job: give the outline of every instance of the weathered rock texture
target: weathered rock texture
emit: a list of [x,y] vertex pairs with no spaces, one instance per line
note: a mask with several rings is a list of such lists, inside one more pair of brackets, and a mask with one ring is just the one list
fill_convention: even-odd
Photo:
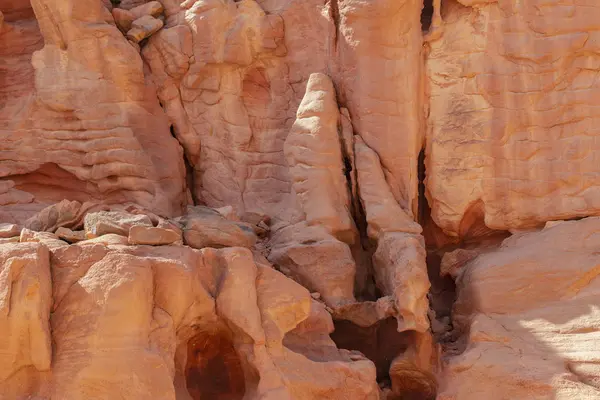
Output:
[[479,256],[466,264],[457,278],[458,298],[454,308],[454,325],[461,335],[454,351],[463,353],[450,360],[447,370],[445,388],[440,396],[443,400],[496,399],[600,399],[600,377],[598,345],[599,314],[596,306],[600,288],[597,250],[600,238],[600,218],[588,218],[580,221],[562,222],[537,232],[516,235],[504,241],[498,250]]
[[596,80],[599,63],[596,19],[600,12],[595,2],[499,1],[443,1],[441,31],[429,41],[426,65],[430,98],[428,106],[427,133],[427,189],[433,220],[450,235],[465,235],[474,225],[484,223],[488,228],[505,230],[532,227],[548,221],[598,214],[600,210],[596,155],[597,143],[597,109],[600,93]]
[[33,0],[31,4],[38,20],[6,20],[0,31],[0,42],[7,83],[0,86],[0,147],[2,154],[0,169],[3,184],[13,185],[1,198],[2,205],[8,205],[9,209],[22,210],[28,203],[49,204],[65,199],[84,201],[92,200],[119,203],[132,201],[168,216],[179,214],[185,201],[184,166],[180,146],[169,133],[168,120],[160,107],[154,90],[144,77],[141,58],[115,26],[111,15],[100,1]]
[[[355,131],[380,154],[387,179],[395,198],[411,216],[416,209],[417,178],[415,173],[418,153],[421,147],[419,101],[420,73],[420,2],[383,0],[374,2],[334,1],[324,4],[318,1],[215,1],[178,2],[166,1],[166,28],[153,36],[142,52],[158,88],[158,95],[174,125],[174,130],[194,171],[194,196],[212,206],[233,205],[239,212],[250,211],[266,213],[290,222],[297,221],[296,199],[292,193],[292,181],[298,182],[299,174],[288,171],[283,147],[291,128],[291,136],[302,130],[302,113],[294,120],[309,78],[314,73],[325,73],[332,78],[338,89],[339,102],[349,109]],[[338,111],[330,108],[319,111],[326,113],[329,142],[320,144],[324,147],[333,140],[332,124]],[[336,95],[330,92],[330,82],[314,89],[325,90],[330,99]],[[334,173],[331,178],[339,182]]]
[[0,332],[0,399],[323,399],[434,399],[505,398],[560,399],[600,398],[596,354],[599,325],[592,301],[596,279],[595,239],[600,200],[595,154],[598,59],[598,5],[590,0],[185,0],[0,0]]
[[132,399],[149,398],[176,399],[174,381],[187,385],[193,398],[245,395],[249,398],[319,398],[325,395],[342,399],[354,395],[367,399],[379,398],[374,365],[367,359],[338,349],[328,336],[333,328],[330,316],[321,305],[312,299],[308,291],[262,262],[255,262],[249,249],[237,248],[196,250],[179,246],[128,246],[81,242],[70,246],[65,243],[48,250],[43,238],[40,243],[7,244],[0,247],[0,288],[3,331],[0,384],[2,394],[14,400],[31,396],[53,399],[119,398]]

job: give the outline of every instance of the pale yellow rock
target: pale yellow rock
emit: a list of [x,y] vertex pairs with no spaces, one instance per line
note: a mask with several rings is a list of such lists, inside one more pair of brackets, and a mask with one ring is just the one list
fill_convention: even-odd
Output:
[[129,9],[128,12],[131,13],[135,20],[136,19],[141,18],[147,16],[157,17],[162,14],[164,9],[162,4],[158,1],[149,1],[149,2],[134,7]]
[[127,38],[133,42],[138,43],[144,39],[148,38],[162,28],[164,24],[160,19],[156,19],[149,15],[145,15],[133,21],[131,29],[127,33]]
[[70,243],[75,243],[84,240],[86,240],[85,231],[79,230],[81,231],[72,231],[71,229],[60,227],[55,231],[55,234],[58,238],[66,241]]
[[9,238],[20,235],[21,229],[18,225],[14,224],[4,223],[0,223],[0,238]]
[[156,227],[138,226],[132,226],[129,230],[128,243],[132,245],[168,245],[182,240],[182,235],[180,230],[178,231],[171,229]]

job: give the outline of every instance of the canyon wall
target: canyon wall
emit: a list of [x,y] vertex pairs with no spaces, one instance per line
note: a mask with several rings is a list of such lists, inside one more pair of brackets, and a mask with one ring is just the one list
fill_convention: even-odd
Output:
[[599,6],[590,0],[159,0],[0,0],[0,399],[349,399],[418,400],[521,399],[600,399],[598,281],[596,253],[600,209],[595,152],[600,49]]

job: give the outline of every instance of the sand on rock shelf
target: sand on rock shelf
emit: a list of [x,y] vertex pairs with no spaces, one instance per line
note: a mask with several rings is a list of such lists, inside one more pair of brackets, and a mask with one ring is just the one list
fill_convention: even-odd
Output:
[[589,0],[0,0],[0,400],[336,400],[600,400],[600,154],[600,42],[600,2]]

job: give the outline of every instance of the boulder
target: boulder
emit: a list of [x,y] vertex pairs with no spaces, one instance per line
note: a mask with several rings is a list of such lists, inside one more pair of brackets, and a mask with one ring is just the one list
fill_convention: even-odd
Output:
[[6,223],[0,223],[0,238],[9,238],[20,235],[21,229],[18,225],[14,224]]
[[147,216],[142,214],[132,214],[120,211],[100,211],[85,215],[84,222],[84,229],[87,238],[94,238],[111,233],[127,237],[132,226],[140,226],[153,227],[151,219]]
[[188,215],[176,220],[183,224],[183,237],[186,245],[199,249],[206,247],[222,248],[223,247],[244,247],[251,248],[256,242],[257,238],[251,226],[240,222],[236,222],[228,220],[217,211],[204,207],[195,207],[188,211]]
[[129,9],[128,12],[136,19],[146,16],[158,17],[163,13],[164,9],[162,4],[158,1],[149,1],[149,2],[134,7]]
[[132,245],[168,245],[182,240],[182,235],[181,230],[177,230],[158,227],[139,226],[132,226],[129,230],[128,243]]
[[138,43],[154,34],[163,27],[164,23],[162,20],[153,17],[149,15],[145,15],[133,21],[131,29],[127,33],[127,38],[134,43]]

